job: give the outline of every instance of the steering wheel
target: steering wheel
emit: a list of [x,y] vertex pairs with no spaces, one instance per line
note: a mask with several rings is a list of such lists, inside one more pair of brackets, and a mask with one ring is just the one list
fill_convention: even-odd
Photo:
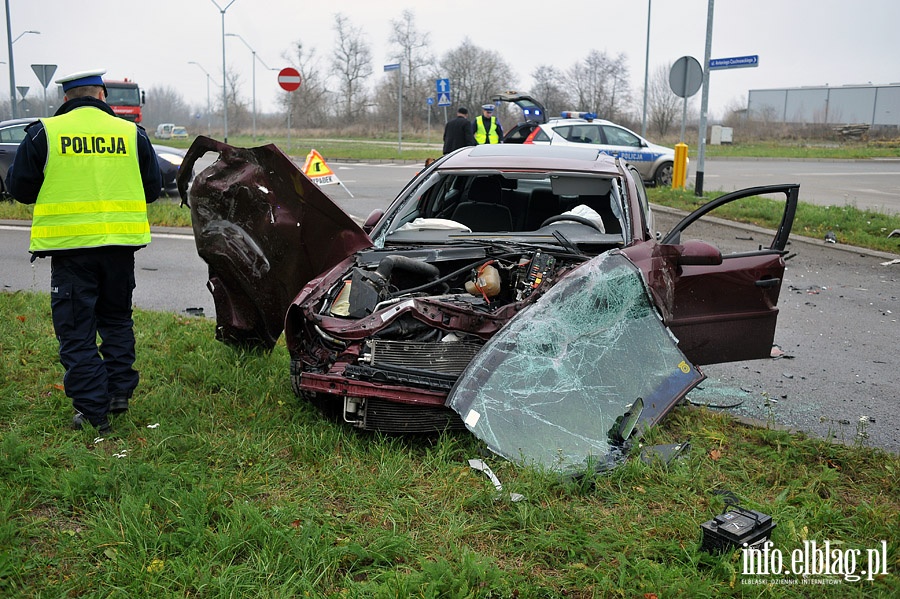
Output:
[[586,225],[596,230],[601,233],[605,233],[605,230],[595,221],[578,215],[570,214],[560,214],[549,217],[541,223],[540,228],[544,227],[555,222],[564,221],[571,221]]

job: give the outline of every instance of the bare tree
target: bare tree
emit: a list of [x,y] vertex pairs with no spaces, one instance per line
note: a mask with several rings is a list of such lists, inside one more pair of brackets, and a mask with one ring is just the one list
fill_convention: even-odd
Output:
[[235,135],[247,125],[249,112],[249,103],[239,95],[238,91],[241,84],[241,76],[230,67],[226,72],[226,98],[228,109],[228,123],[232,127],[232,131]]
[[558,69],[548,65],[540,65],[531,74],[534,84],[530,94],[546,107],[547,116],[558,116],[562,110],[577,108],[570,105],[574,102],[563,87],[564,81],[560,78]]
[[440,72],[451,80],[451,88],[455,90],[456,101],[457,105],[477,106],[489,101],[493,95],[502,90],[515,89],[516,85],[511,67],[506,63],[498,52],[478,48],[467,37],[459,47],[446,53],[440,61]]
[[[405,80],[403,85],[404,107],[410,106],[414,109],[407,114],[416,115],[422,120],[426,117],[428,108],[423,100],[434,90],[428,83],[432,83],[427,76],[434,68],[434,58],[431,52],[429,34],[418,31],[415,24],[415,14],[409,10],[404,10],[399,19],[391,21],[392,31],[389,39],[393,49],[392,58],[401,63]],[[397,85],[393,83],[386,85],[379,85],[381,91],[375,95],[388,101],[382,103],[382,113],[389,107],[397,107]]]
[[[171,123],[183,123],[189,126],[195,119],[191,118],[194,112],[184,99],[181,93],[172,87],[152,87],[146,90],[147,101],[143,109],[143,124],[148,130],[155,129],[156,125],[166,122]],[[205,115],[208,107],[204,104],[202,109],[196,113]],[[206,123],[205,117],[202,123]]]
[[371,50],[361,29],[352,25],[348,18],[341,13],[336,13],[334,21],[334,29],[337,35],[337,39],[332,58],[332,64],[339,78],[340,102],[343,108],[342,112],[346,122],[351,123],[364,113],[368,99],[365,90],[365,81],[372,74],[371,57]]
[[672,66],[671,62],[667,64],[658,66],[654,71],[648,84],[647,96],[648,108],[648,119],[652,128],[657,132],[660,137],[665,137],[668,133],[670,128],[676,120],[684,111],[684,99],[680,98],[672,91],[669,81],[669,76]]
[[628,82],[628,70],[624,53],[612,59],[604,52],[592,50],[586,58],[569,69],[566,75],[567,85],[572,88],[577,102],[582,110],[588,110],[596,113],[603,118],[615,120],[625,116],[632,104]]

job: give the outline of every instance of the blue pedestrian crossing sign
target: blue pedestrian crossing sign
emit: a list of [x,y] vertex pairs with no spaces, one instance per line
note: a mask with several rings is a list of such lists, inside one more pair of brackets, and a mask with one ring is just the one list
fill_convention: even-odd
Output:
[[450,97],[451,87],[449,78],[436,79],[437,105],[440,106],[448,106],[451,104]]

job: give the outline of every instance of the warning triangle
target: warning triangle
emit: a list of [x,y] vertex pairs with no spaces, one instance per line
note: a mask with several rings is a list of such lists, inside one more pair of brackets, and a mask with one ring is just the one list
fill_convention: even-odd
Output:
[[303,172],[311,179],[318,177],[334,176],[333,171],[329,168],[321,155],[314,149],[309,152],[306,158],[303,169]]
[[326,163],[321,155],[316,150],[312,149],[307,156],[303,168],[304,174],[314,183],[318,186],[337,184],[344,188],[351,197],[354,197],[346,188]]

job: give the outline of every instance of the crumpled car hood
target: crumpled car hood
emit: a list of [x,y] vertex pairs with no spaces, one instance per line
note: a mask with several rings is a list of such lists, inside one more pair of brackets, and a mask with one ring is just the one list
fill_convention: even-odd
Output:
[[[371,246],[372,242],[363,230],[319,189],[275,144],[252,148],[238,148],[200,135],[187,152],[177,181],[183,204],[190,204],[195,241],[199,255],[209,266],[208,286],[214,298],[217,318],[217,339],[233,344],[271,349],[282,332],[287,308],[306,283],[360,249]],[[188,199],[187,186],[196,161],[209,151],[219,153],[218,159],[194,178]]]
[[492,451],[511,461],[546,468],[563,473],[606,469],[617,464],[630,431],[621,436],[623,418],[639,429],[658,423],[705,376],[684,357],[650,301],[639,270],[623,254],[610,252],[585,263],[516,317],[481,349],[448,396],[447,404],[461,416],[468,429],[488,445]]

